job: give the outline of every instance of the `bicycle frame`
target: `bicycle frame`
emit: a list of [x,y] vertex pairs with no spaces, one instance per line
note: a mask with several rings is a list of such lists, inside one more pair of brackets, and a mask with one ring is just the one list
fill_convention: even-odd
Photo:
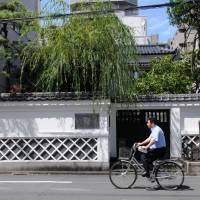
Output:
[[142,164],[140,163],[139,162],[135,157],[136,150],[132,150],[134,151],[130,154],[132,154],[129,159],[130,163],[135,166],[137,170],[142,171],[144,171],[145,170]]
[[122,161],[126,161],[131,162],[129,163],[136,167],[136,169],[140,171],[144,171],[145,170],[142,164],[138,162],[139,161],[135,158],[136,148],[137,150],[136,144],[134,144],[131,149],[131,152],[129,158],[127,160],[123,159],[122,160]]
[[[136,166],[136,170],[140,172],[143,172],[145,170],[143,166],[144,165],[140,163],[135,157],[136,152],[137,148],[136,144],[134,144],[131,149],[131,152],[129,157],[128,160],[124,160],[130,162],[130,164],[132,164],[135,168]],[[155,162],[154,166],[153,164],[153,169],[150,176],[150,180],[151,178],[152,180],[156,178],[155,177],[154,175],[157,168],[159,164],[158,164]]]

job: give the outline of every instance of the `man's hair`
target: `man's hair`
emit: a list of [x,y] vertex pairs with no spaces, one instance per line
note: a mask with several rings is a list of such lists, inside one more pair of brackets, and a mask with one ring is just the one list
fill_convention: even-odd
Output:
[[156,124],[156,119],[152,117],[151,117],[147,119],[147,123],[149,120],[152,125],[152,123]]

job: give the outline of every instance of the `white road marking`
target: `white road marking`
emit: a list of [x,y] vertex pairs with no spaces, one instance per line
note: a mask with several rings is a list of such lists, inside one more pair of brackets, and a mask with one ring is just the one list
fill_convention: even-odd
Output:
[[85,192],[89,192],[93,191],[89,189],[77,188],[52,188],[52,190],[63,191],[74,191]]
[[51,183],[66,184],[70,184],[73,182],[71,181],[16,181],[12,180],[10,181],[0,181],[0,183]]
[[91,181],[89,182],[85,181],[83,182],[79,181],[79,183],[88,184],[103,184],[110,183],[110,181],[103,181],[105,182],[101,181],[103,182],[98,181],[100,182]]

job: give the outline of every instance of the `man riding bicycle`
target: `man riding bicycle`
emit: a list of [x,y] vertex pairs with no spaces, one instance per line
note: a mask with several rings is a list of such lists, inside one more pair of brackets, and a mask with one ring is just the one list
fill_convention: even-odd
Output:
[[162,129],[157,125],[156,124],[155,119],[151,118],[150,117],[147,121],[147,125],[150,130],[151,128],[151,133],[149,137],[147,139],[140,143],[138,143],[138,146],[142,146],[140,147],[144,150],[147,150],[147,152],[141,154],[141,157],[145,171],[142,175],[144,177],[150,178],[150,169],[151,171],[153,161],[158,160],[156,159],[161,159],[164,157],[166,150],[166,143],[164,133]]

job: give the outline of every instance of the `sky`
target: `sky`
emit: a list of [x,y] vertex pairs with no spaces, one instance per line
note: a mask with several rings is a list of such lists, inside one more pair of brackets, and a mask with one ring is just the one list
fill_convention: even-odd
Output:
[[[170,25],[168,16],[166,8],[160,8],[158,9],[140,10],[139,13],[140,16],[147,16],[148,35],[157,34],[159,34],[160,42],[163,43],[167,42],[169,38],[171,38],[174,36],[176,29],[177,28]],[[165,3],[169,2],[169,0],[138,0],[138,2],[139,6],[146,5],[156,4]]]
[[[171,38],[174,36],[176,29],[177,28],[170,25],[168,16],[166,8],[158,8],[156,9],[140,10],[139,13],[140,16],[145,16],[147,17],[148,35],[150,35],[159,34],[159,38],[161,43],[165,43]],[[146,5],[150,5],[155,4],[166,3],[170,1],[168,0],[138,0],[138,2],[139,6]],[[42,0],[42,5],[43,5],[49,0]],[[68,1],[70,0],[65,0]]]

